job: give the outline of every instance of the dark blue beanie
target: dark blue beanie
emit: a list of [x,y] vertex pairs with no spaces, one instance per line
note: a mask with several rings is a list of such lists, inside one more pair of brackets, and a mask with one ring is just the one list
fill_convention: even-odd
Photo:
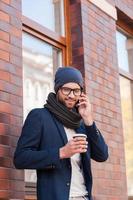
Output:
[[62,86],[67,83],[72,82],[79,84],[79,85],[83,90],[83,78],[81,72],[75,68],[71,67],[61,67],[57,69],[55,76],[55,80],[54,83],[55,81],[54,89],[56,93],[57,93],[57,92],[61,86]]

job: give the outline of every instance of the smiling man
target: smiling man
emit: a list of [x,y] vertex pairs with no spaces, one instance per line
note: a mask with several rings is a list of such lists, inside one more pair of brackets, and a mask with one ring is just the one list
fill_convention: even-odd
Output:
[[69,109],[72,109],[78,101],[79,99],[80,94],[81,96],[81,89],[79,85],[75,83],[70,83],[72,82],[65,84],[60,88],[60,89],[57,94],[57,99]]
[[[91,189],[92,191],[91,158],[99,162],[105,161],[108,157],[108,148],[101,133],[97,128],[92,116],[92,112],[91,105],[87,96],[83,91],[83,78],[79,70],[72,67],[60,67],[55,74],[55,86],[54,84],[55,93],[50,93],[48,96],[47,102],[44,106],[44,108],[31,110],[23,126],[21,135],[18,142],[14,157],[14,163],[17,169],[37,169],[37,200],[92,200]],[[87,137],[78,136],[79,133],[84,135]],[[75,133],[78,137],[74,137]]]

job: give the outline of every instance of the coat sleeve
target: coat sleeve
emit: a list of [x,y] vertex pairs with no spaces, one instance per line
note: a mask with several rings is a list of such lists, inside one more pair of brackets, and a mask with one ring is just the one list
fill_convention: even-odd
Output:
[[85,126],[85,127],[87,131],[87,135],[89,139],[90,148],[91,152],[91,158],[96,161],[101,162],[106,161],[108,157],[108,147],[104,140],[103,136],[102,135],[98,129],[97,128],[95,123],[94,121],[92,126]]
[[42,123],[41,118],[41,114],[39,109],[35,109],[30,112],[25,121],[20,138],[19,138],[14,156],[14,164],[16,168],[21,169],[51,169],[56,167],[60,167],[59,150],[60,149],[52,148],[54,149],[39,150],[39,146],[41,138]]

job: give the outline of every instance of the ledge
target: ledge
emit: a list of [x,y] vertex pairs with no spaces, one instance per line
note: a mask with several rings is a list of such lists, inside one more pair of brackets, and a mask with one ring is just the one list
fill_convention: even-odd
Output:
[[115,20],[117,20],[117,11],[115,7],[114,7],[109,3],[105,0],[87,0],[89,1],[93,4],[95,5],[103,11],[108,15],[114,19]]

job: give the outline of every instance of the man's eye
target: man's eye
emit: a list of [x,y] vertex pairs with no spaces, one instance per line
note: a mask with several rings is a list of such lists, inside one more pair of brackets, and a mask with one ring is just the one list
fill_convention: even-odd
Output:
[[80,93],[80,89],[75,89],[74,92],[75,94],[79,94]]
[[63,92],[66,94],[70,93],[70,89],[68,88],[63,88]]
[[71,90],[68,88],[64,88],[65,93],[66,92],[69,92]]
[[80,89],[76,89],[74,90],[76,93],[80,92]]

